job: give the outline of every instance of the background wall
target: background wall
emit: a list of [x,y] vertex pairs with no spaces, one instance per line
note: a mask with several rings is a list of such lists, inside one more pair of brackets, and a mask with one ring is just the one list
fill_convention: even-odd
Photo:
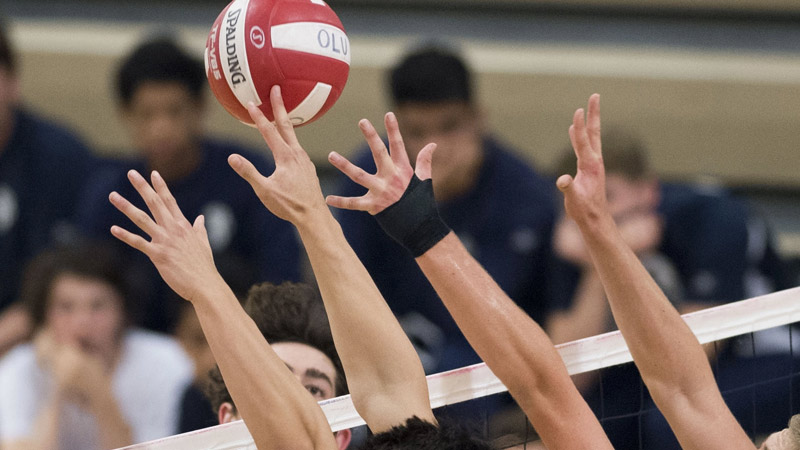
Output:
[[[388,107],[383,87],[385,71],[409,45],[432,39],[447,41],[461,48],[478,74],[477,91],[494,130],[534,163],[547,169],[567,142],[566,130],[572,113],[594,91],[603,95],[604,122],[627,125],[639,131],[652,149],[654,167],[665,177],[683,179],[709,177],[754,196],[780,222],[786,248],[800,247],[791,233],[800,230],[797,193],[800,189],[798,148],[800,143],[800,2],[785,0],[692,1],[674,0],[574,0],[558,2],[526,0],[480,2],[468,0],[432,1],[330,0],[350,35],[353,58],[350,80],[339,102],[322,120],[298,130],[303,143],[322,168],[327,152],[334,150],[347,154],[362,143],[355,123],[364,116],[378,122]],[[197,55],[201,55],[208,28],[226,2],[210,1],[137,2],[28,0],[3,4],[22,55],[23,92],[30,106],[75,127],[103,154],[126,154],[126,135],[118,120],[111,82],[117,61],[143,37],[164,31],[177,34]],[[209,126],[213,132],[262,147],[258,133],[236,122],[209,96]]]

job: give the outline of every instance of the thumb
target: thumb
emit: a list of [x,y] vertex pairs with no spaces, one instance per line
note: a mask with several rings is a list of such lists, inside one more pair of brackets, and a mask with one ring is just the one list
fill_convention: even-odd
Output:
[[206,232],[205,227],[204,223],[205,223],[204,215],[198,215],[193,224],[193,228],[197,229],[195,230]]
[[237,154],[231,154],[228,158],[228,163],[235,172],[249,183],[254,188],[256,184],[263,176],[255,167],[251,162],[242,156]]
[[571,175],[566,174],[562,175],[557,179],[556,184],[558,188],[561,192],[565,192],[570,189],[571,185],[572,185],[573,179]]
[[415,173],[420,180],[425,180],[431,178],[432,170],[432,160],[433,154],[437,146],[435,143],[429,143],[420,151],[417,157],[415,167]]

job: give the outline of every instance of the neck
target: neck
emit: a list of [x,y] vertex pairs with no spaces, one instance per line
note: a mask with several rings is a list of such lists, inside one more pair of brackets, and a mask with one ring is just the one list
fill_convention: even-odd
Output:
[[158,171],[166,182],[170,182],[184,178],[192,173],[200,164],[202,157],[202,152],[199,146],[195,146],[185,151],[178,157],[167,160],[152,160],[148,161],[149,169]]
[[437,202],[445,202],[463,195],[473,189],[477,182],[479,172],[484,160],[484,154],[482,153],[476,157],[471,165],[460,172],[448,182],[437,185],[436,178],[433,179],[435,196]]

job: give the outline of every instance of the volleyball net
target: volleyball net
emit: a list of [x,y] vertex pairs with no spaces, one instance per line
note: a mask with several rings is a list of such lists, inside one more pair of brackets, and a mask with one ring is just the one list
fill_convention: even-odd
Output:
[[[743,401],[751,418],[738,419],[755,440],[759,435],[760,409],[766,409],[783,417],[784,426],[790,415],[798,412],[800,377],[800,353],[796,352],[794,340],[800,335],[792,325],[800,321],[800,287],[690,313],[682,316],[701,344],[710,344],[715,354],[712,365],[723,395],[731,408]],[[587,399],[609,434],[618,426],[636,442],[629,444],[614,444],[619,448],[669,448],[647,444],[646,429],[661,426],[657,412],[640,381],[630,381],[619,373],[631,367],[632,358],[620,331],[615,331],[559,345],[558,350],[571,375],[593,373],[597,375],[599,391],[596,401]],[[432,407],[437,411],[458,406],[464,402],[477,402],[508,390],[484,363],[427,376]],[[256,448],[244,422],[238,421],[124,448],[128,450],[239,450]],[[364,422],[355,410],[350,395],[319,402],[333,431],[363,426]],[[524,444],[534,440],[535,433],[525,421],[517,434],[519,442],[508,443],[508,448],[540,448],[533,444]],[[619,409],[619,393],[608,387],[609,383],[619,385],[623,383],[634,394],[626,394],[629,402],[635,404],[633,410]],[[786,405],[763,404],[762,388],[767,388]],[[736,365],[746,361],[747,365],[730,367],[720,354],[738,354]]]

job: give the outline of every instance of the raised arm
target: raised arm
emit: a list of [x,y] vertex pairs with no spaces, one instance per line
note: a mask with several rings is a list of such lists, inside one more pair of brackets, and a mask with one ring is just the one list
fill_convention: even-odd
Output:
[[292,449],[337,449],[336,444],[325,417],[313,398],[270,347],[252,320],[241,307],[237,299],[216,270],[202,215],[191,223],[184,217],[162,177],[154,171],[151,178],[152,186],[137,172],[131,171],[128,178],[146,203],[152,217],[115,192],[110,194],[110,201],[150,237],[150,241],[117,226],[111,228],[112,235],[146,254],[153,262],[163,278],[173,290],[193,305],[209,344],[232,396],[258,448],[279,450]]
[[[264,177],[243,157],[235,154],[229,158],[230,165],[249,183],[267,208],[279,217],[295,224],[308,254],[328,315],[334,340],[345,371],[349,389],[356,409],[373,432],[381,432],[405,423],[413,415],[435,424],[435,419],[431,410],[426,380],[420,361],[413,347],[367,272],[347,242],[340,227],[325,203],[313,163],[298,142],[277,88],[273,88],[271,96],[276,122],[271,124],[256,107],[250,106],[249,111],[275,158],[276,170],[270,177]],[[362,123],[362,129],[372,127]]]
[[387,115],[387,128],[392,154],[388,155],[376,142],[380,140],[371,126],[365,130],[370,142],[375,142],[373,152],[379,171],[374,175],[367,174],[338,154],[332,153],[328,159],[354,181],[370,189],[365,196],[356,198],[328,197],[328,203],[333,206],[366,211],[376,216],[387,233],[408,248],[473,347],[505,385],[526,413],[547,447],[551,449],[611,449],[610,444],[599,423],[574,386],[558,353],[542,329],[519,308],[501,289],[442,222],[436,209],[430,180],[433,146],[426,147],[418,155],[415,171],[410,166],[394,116]]
[[569,133],[578,161],[576,176],[562,175],[556,183],[564,195],[566,212],[579,226],[605,290],[616,322],[628,345],[638,368],[655,402],[666,418],[684,449],[754,449],[753,445],[726,406],[716,384],[705,354],[696,338],[622,238],[606,204],[605,177],[601,149],[599,95],[590,97],[586,119],[583,109],[576,110]]

